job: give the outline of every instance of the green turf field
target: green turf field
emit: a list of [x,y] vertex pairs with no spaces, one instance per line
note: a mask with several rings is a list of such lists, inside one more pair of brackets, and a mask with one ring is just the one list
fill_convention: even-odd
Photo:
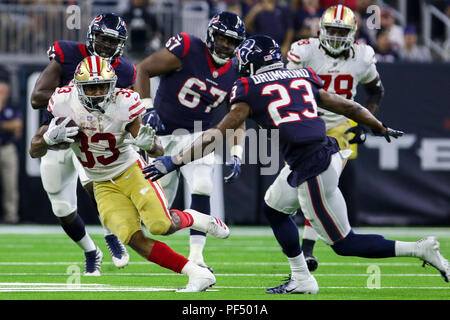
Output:
[[[430,299],[437,300],[450,300],[450,284],[445,282],[438,272],[430,266],[424,268],[418,259],[410,258],[368,259],[338,256],[322,242],[318,242],[315,252],[320,262],[319,269],[314,273],[321,289],[317,295],[266,295],[265,289],[282,283],[290,271],[287,262],[269,228],[253,228],[231,227],[231,235],[226,241],[208,237],[204,260],[215,270],[217,284],[203,293],[174,293],[175,289],[184,287],[188,280],[186,276],[179,275],[148,262],[130,250],[130,264],[122,269],[114,268],[99,227],[89,227],[88,231],[104,253],[101,277],[79,277],[77,272],[83,271],[84,256],[79,248],[66,237],[58,227],[21,226],[17,227],[0,226],[0,300],[33,299],[95,300],[99,299],[146,300],[283,300],[389,300]],[[380,233],[390,239],[415,241],[426,235],[436,235],[441,243],[441,252],[446,258],[450,258],[450,228],[355,228],[359,233]],[[175,235],[155,238],[165,242],[180,254],[188,255],[188,231],[184,230]]]

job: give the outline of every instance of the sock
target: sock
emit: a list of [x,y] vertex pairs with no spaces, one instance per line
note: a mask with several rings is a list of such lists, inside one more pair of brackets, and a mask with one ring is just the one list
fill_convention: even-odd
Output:
[[295,257],[288,258],[291,270],[291,277],[294,279],[300,279],[309,277],[310,275],[303,253],[301,253],[301,254]]
[[186,228],[192,226],[193,222],[194,221],[192,216],[190,213],[174,209],[173,209],[169,212],[177,214],[179,217],[181,222],[180,229]]
[[306,218],[305,222],[304,231],[303,229],[302,249],[303,251],[305,256],[313,256],[313,251],[315,243],[317,240],[318,236],[314,229],[312,227],[309,221]]
[[206,237],[201,235],[191,235],[190,238],[190,251],[188,259],[196,263],[197,264],[205,264],[203,256],[203,250],[206,243]]
[[[207,215],[210,215],[210,197],[206,195],[192,194],[191,197],[191,204],[190,208],[192,209],[200,212]],[[190,235],[202,235],[206,237],[206,234],[202,232],[195,230],[191,229],[190,231]]]
[[96,246],[86,231],[84,222],[78,214],[77,215],[74,220],[69,224],[61,224],[61,226],[67,235],[75,242],[86,252],[96,250]]
[[287,257],[295,257],[299,255],[302,251],[299,241],[299,235],[297,226],[292,217],[283,213],[277,211],[271,208],[266,204],[264,203],[263,210],[267,218],[275,236],[283,251]]
[[417,243],[415,242],[411,242],[395,241],[395,256],[402,257],[416,257],[415,252],[417,247]]
[[345,256],[355,256],[369,258],[381,258],[394,257],[396,253],[395,250],[395,241],[385,239],[383,236],[374,234],[356,234],[351,230],[348,235],[343,239],[337,242],[331,246],[337,254]]
[[159,241],[155,241],[151,252],[147,260],[148,260],[161,266],[180,274],[182,270],[188,261],[185,257],[175,252],[168,246],[166,244]]

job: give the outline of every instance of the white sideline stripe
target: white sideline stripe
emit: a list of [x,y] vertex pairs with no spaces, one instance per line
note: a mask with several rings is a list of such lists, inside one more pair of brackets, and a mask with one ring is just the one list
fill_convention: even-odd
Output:
[[[102,276],[180,276],[179,274],[175,273],[102,273]],[[287,274],[247,274],[225,273],[220,274],[215,274],[215,276],[234,277],[285,277]],[[68,276],[68,273],[0,273],[0,276]],[[416,277],[420,276],[427,277],[439,277],[441,274],[386,274],[382,273],[381,276],[386,277]],[[314,274],[315,277],[319,277],[323,276],[328,277],[367,277],[371,275],[363,272],[363,274]]]
[[[385,266],[420,266],[420,261],[414,263],[382,263],[384,262],[376,263],[368,263],[334,262],[321,262],[319,266],[368,266],[372,265]],[[82,265],[85,263],[79,261],[75,262],[0,262],[0,265],[64,265]],[[211,265],[234,265],[232,266],[241,265],[263,265],[261,266],[270,265],[287,265],[287,262],[207,262]],[[128,265],[149,265],[149,262],[129,262]],[[112,265],[114,262],[102,262],[102,265]]]

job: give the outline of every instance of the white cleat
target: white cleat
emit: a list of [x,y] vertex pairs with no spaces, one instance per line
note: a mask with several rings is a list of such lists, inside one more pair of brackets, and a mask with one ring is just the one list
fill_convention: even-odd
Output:
[[103,257],[102,251],[97,247],[95,251],[85,252],[85,269],[83,273],[84,276],[101,276],[101,265]]
[[177,292],[181,293],[194,292],[201,292],[216,284],[216,279],[214,275],[206,268],[201,267],[197,266],[196,271],[190,275],[188,283],[184,289],[175,290]]
[[114,264],[117,268],[122,268],[126,266],[129,262],[129,254],[126,248],[125,247],[115,235],[106,235],[105,238],[106,243]]
[[271,294],[318,294],[319,288],[317,282],[314,276],[310,275],[308,278],[299,280],[289,277],[287,282],[277,287],[271,288],[266,290],[266,293]]
[[206,233],[218,238],[224,239],[228,237],[230,233],[229,229],[225,223],[219,219],[215,217],[203,214],[195,210],[191,209],[187,209],[184,211],[191,214],[194,220],[194,221],[191,227],[192,229]]
[[446,282],[449,282],[450,274],[450,269],[448,260],[443,257],[439,250],[440,244],[434,236],[430,236],[417,241],[417,257],[424,261],[423,267],[427,264],[431,265],[439,271],[443,277]]

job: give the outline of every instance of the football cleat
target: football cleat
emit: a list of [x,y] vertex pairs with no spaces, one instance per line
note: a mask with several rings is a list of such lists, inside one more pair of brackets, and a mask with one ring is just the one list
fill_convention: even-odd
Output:
[[425,267],[426,264],[430,265],[437,269],[441,274],[446,282],[449,282],[450,274],[450,269],[448,260],[443,257],[439,250],[440,245],[435,237],[431,236],[432,237],[427,237],[417,241],[417,257],[424,261],[423,266]]
[[85,269],[83,275],[86,276],[100,276],[101,274],[101,265],[103,257],[102,251],[97,247],[96,250],[85,252]]
[[224,222],[217,218],[209,215],[203,214],[195,210],[190,209],[183,210],[188,213],[192,216],[194,221],[191,227],[192,229],[206,233],[218,238],[224,239],[229,237],[230,231],[226,224]]
[[105,240],[107,245],[107,247],[111,255],[114,265],[118,268],[122,268],[126,266],[128,264],[129,260],[129,255],[127,250],[125,247],[115,235],[112,234],[110,235],[105,236]]
[[315,271],[318,267],[318,259],[314,256],[306,256],[305,254],[305,260],[309,271],[311,272]]
[[290,275],[287,282],[277,287],[271,288],[266,290],[266,294],[318,294],[319,288],[316,280],[311,274],[308,278],[299,280],[293,279]]
[[178,292],[183,293],[188,292],[201,292],[216,284],[216,279],[212,272],[211,272],[206,268],[198,267],[194,274],[189,276],[189,280],[188,283],[184,289],[175,290]]

